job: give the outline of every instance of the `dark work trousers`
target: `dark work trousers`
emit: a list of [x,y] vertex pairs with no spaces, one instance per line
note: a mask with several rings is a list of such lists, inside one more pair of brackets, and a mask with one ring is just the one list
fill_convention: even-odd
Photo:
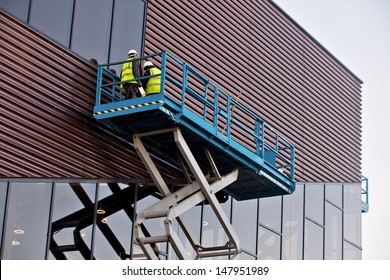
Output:
[[138,84],[132,83],[125,83],[124,85],[123,83],[124,91],[124,95],[125,99],[131,99],[136,97],[140,97],[142,96],[138,88],[139,86]]

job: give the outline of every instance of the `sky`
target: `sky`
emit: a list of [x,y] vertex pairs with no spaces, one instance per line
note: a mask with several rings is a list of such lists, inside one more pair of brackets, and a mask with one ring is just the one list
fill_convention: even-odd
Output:
[[349,69],[363,81],[362,90],[362,174],[369,179],[369,212],[362,215],[362,236],[363,260],[390,260],[390,0],[274,0],[274,2]]

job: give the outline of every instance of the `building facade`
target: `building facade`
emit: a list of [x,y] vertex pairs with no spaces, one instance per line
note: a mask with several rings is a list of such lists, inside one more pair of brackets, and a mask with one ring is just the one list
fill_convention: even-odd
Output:
[[[296,150],[295,177],[297,184],[295,193],[288,195],[240,201],[227,196],[222,205],[241,242],[240,259],[361,259],[361,105],[360,80],[308,34],[283,11],[270,0],[252,2],[242,1],[229,2],[179,1],[72,0],[66,1],[35,0],[1,1],[1,93],[1,161],[0,168],[1,216],[1,259],[134,259],[144,257],[134,237],[133,222],[137,213],[160,198],[153,187],[143,187],[152,181],[130,142],[92,118],[92,110],[95,100],[96,76],[96,59],[99,64],[124,60],[129,49],[136,49],[140,54],[149,55],[164,50],[171,52],[199,70],[246,106],[264,118],[293,142]],[[203,245],[224,244],[227,239],[208,204],[195,207],[187,213],[193,230]],[[157,158],[157,165],[164,177],[173,181],[181,180],[176,168]],[[172,248],[162,245],[157,250],[162,259],[176,258]],[[160,232],[161,223],[149,223],[146,232]],[[179,232],[191,258],[195,255],[183,233]]]

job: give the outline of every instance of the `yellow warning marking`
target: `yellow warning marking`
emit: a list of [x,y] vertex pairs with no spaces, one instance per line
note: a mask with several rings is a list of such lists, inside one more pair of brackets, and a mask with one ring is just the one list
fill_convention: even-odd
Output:
[[[144,106],[155,105],[158,103],[164,103],[164,101],[162,100],[157,100],[159,101],[154,101],[147,103],[142,103],[134,105],[122,107],[120,107],[113,109],[100,111],[96,113],[95,114],[99,115],[108,113],[112,112],[119,112],[119,111],[132,109],[139,108]],[[173,115],[172,113],[167,110],[167,113],[171,115]],[[160,107],[160,109],[164,109],[166,108]]]

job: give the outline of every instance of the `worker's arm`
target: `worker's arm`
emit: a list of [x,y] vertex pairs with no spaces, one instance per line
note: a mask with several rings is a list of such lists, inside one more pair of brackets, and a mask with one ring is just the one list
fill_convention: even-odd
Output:
[[144,73],[143,77],[147,77],[146,78],[142,79],[142,85],[145,89],[146,87],[146,86],[150,78],[150,77],[147,76],[150,76],[150,70],[148,70]]
[[[135,78],[139,78],[141,77],[140,62],[141,61],[137,60],[133,62],[132,65],[133,74]],[[138,80],[138,83],[141,87],[141,82],[142,81]]]

